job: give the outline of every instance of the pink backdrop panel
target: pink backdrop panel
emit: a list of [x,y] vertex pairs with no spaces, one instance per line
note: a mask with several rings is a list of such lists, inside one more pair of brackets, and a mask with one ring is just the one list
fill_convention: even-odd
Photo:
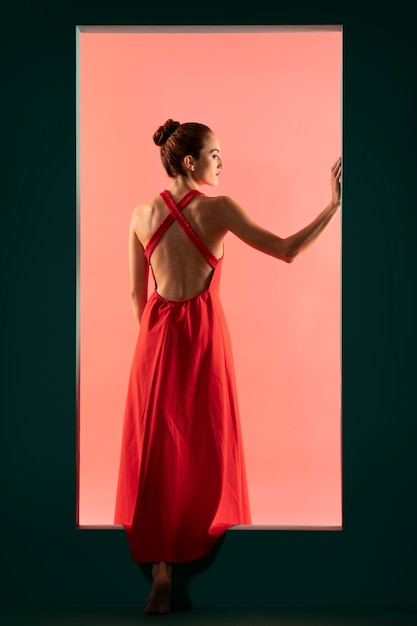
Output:
[[[79,525],[112,525],[125,399],[137,328],[130,306],[127,238],[131,208],[169,186],[151,135],[169,116],[180,121],[200,121],[210,126],[220,139],[225,167],[218,189],[202,189],[209,195],[226,194],[240,202],[258,223],[284,237],[307,225],[330,202],[330,167],[341,153],[341,80],[342,36],[340,32],[184,33],[81,33],[79,41],[80,269],[80,346]],[[339,215],[315,244],[289,265],[257,252],[230,234],[226,238],[221,294],[233,342],[253,523],[257,525],[309,526],[341,526],[341,446],[340,279],[341,232]]]

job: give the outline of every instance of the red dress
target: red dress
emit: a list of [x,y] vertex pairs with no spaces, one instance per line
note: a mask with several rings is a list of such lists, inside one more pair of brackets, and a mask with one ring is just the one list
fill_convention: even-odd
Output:
[[156,245],[175,219],[213,269],[210,287],[197,296],[181,301],[167,300],[155,291],[147,301],[143,314],[128,387],[116,504],[115,523],[124,525],[134,562],[189,562],[207,555],[218,538],[232,525],[251,523],[247,486],[230,337],[219,295],[219,284],[222,260],[213,255],[182,214],[185,205],[200,192],[193,189],[176,204],[167,190],[160,194],[170,211],[151,238],[144,252],[148,262]]

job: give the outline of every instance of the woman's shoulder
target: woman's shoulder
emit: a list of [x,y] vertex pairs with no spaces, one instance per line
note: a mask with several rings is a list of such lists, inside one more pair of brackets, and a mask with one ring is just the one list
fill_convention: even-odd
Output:
[[[208,196],[202,193],[193,198],[193,204],[197,207],[201,208],[206,207],[211,210],[216,209],[221,209],[232,206],[235,204],[232,198],[229,196],[224,195]],[[157,195],[135,205],[132,211],[132,219],[148,217],[161,210],[162,208],[165,209],[165,204],[160,194]]]
[[201,196],[197,196],[197,200],[202,203],[206,203],[208,205],[212,208],[221,208],[229,204],[234,201],[230,197],[225,195],[207,196],[204,194],[199,195]]
[[132,213],[132,217],[138,217],[145,214],[149,214],[153,212],[156,207],[160,207],[163,203],[162,199],[159,194],[158,195],[137,204],[133,207]]

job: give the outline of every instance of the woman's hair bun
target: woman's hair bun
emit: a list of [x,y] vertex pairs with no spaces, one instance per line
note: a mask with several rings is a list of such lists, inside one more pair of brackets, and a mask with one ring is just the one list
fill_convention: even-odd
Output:
[[175,131],[180,125],[180,122],[172,120],[173,119],[168,119],[165,124],[160,126],[153,136],[153,139],[156,145],[160,146],[164,145],[167,140]]

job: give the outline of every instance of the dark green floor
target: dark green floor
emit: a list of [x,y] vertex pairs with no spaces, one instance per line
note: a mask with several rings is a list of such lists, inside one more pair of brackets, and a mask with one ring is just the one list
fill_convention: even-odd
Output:
[[417,608],[369,608],[345,609],[341,608],[325,609],[231,609],[195,608],[182,611],[175,611],[165,616],[151,616],[143,614],[142,609],[126,609],[112,608],[0,608],[0,625],[5,626],[132,626],[139,624],[162,623],[171,625],[244,626],[267,626],[271,625],[284,626],[417,626]]

